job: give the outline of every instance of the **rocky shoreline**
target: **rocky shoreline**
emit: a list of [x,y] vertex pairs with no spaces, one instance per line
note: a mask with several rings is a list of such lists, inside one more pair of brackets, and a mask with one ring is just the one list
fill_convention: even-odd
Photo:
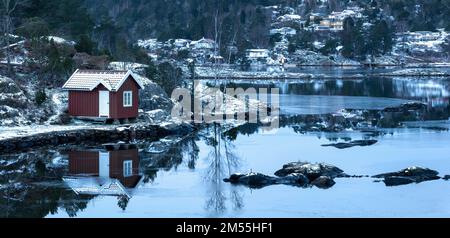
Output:
[[143,140],[154,141],[170,135],[186,135],[194,131],[196,129],[188,124],[168,126],[138,124],[134,125],[111,127],[104,127],[92,128],[76,129],[64,131],[55,131],[30,135],[1,139],[0,142],[0,154],[13,153],[28,150],[32,148],[50,146],[56,146],[79,143],[88,143],[92,142],[99,143],[105,143],[121,141],[122,142],[130,142],[136,140]]
[[[228,68],[214,69],[204,67],[200,69],[196,69],[196,73],[195,78],[199,80],[224,80],[222,79],[231,80],[268,80],[334,80],[338,79],[343,80],[358,80],[365,79],[368,77],[419,77],[417,78],[426,77],[450,77],[450,73],[444,70],[440,70],[440,68],[445,68],[450,66],[442,67],[430,67],[426,68],[418,67],[402,67],[395,65],[386,65],[385,67],[398,67],[398,70],[393,70],[392,72],[378,73],[368,72],[364,74],[336,75],[317,74],[296,72],[288,72],[283,70],[279,71],[246,71],[232,70]],[[324,67],[326,66],[303,65],[300,67]],[[333,67],[332,65],[327,67]]]

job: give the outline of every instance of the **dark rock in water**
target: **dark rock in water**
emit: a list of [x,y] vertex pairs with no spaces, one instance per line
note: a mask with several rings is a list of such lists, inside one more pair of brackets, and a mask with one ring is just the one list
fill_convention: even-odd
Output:
[[324,189],[331,188],[335,183],[334,178],[341,177],[360,177],[358,176],[350,176],[346,174],[340,169],[334,166],[322,163],[318,163],[314,164],[305,162],[295,162],[283,166],[283,168],[274,174],[278,177],[273,177],[257,173],[241,174],[234,174],[230,176],[231,177],[223,180],[226,182],[247,186],[251,188],[262,188],[266,186],[279,184],[302,187],[308,187],[315,186]]
[[343,173],[345,174],[342,174],[336,177],[339,178],[368,178],[371,176],[367,175],[350,175]]
[[383,182],[384,182],[386,186],[396,186],[405,185],[417,182],[412,178],[406,177],[400,177],[394,176],[396,177],[386,177]]
[[281,184],[285,185],[298,186],[305,186],[310,183],[308,178],[302,174],[292,174],[281,178],[277,177],[273,177],[258,173],[251,173],[247,174],[231,174],[230,178],[224,179],[224,182],[228,182],[234,184],[238,184],[247,186],[251,188],[262,188],[271,185]]
[[426,181],[441,179],[440,178],[437,171],[426,168],[416,167],[411,167],[406,169],[396,172],[382,174],[373,176],[373,178],[383,178],[386,186],[396,186],[408,184],[413,183],[420,183]]
[[442,178],[447,181],[450,180],[450,175],[447,175]]
[[231,175],[229,179],[225,179],[224,182],[229,182],[233,184],[239,184],[247,186],[251,188],[262,188],[266,186],[275,184],[276,178],[268,176],[263,174],[257,173],[251,173],[247,174],[235,174]]
[[435,131],[445,131],[443,132],[448,131],[450,130],[448,128],[440,127],[423,127],[423,129],[425,129]]
[[383,112],[403,112],[410,111],[425,110],[427,107],[427,105],[423,103],[417,102],[411,102],[409,103],[405,103],[397,107],[388,107],[383,110]]
[[238,181],[242,184],[248,185],[249,187],[256,188],[264,187],[275,183],[274,178],[271,177],[263,174],[256,173],[252,173],[245,176],[240,177]]
[[322,176],[318,178],[311,182],[311,184],[319,188],[326,189],[330,188],[335,185],[335,181],[330,177],[326,176]]
[[344,175],[344,171],[334,166],[323,163],[318,163],[314,164],[306,162],[294,162],[296,163],[291,163],[284,165],[282,169],[276,172],[275,175],[279,177],[284,177],[291,174],[301,174],[305,175],[308,179],[312,181],[322,176],[327,176],[333,179],[339,176]]
[[284,177],[279,177],[274,179],[276,179],[276,184],[281,184],[297,186],[304,186],[310,183],[310,181],[306,176],[302,174],[298,174],[294,173]]
[[345,149],[357,146],[362,146],[362,147],[366,146],[370,146],[375,144],[379,141],[375,140],[357,140],[347,143],[340,143],[321,145],[324,147],[334,147],[340,149]]

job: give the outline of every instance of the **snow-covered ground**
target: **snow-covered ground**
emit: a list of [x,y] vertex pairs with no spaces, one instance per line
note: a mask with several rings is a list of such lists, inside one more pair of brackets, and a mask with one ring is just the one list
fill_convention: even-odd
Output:
[[29,136],[46,133],[55,132],[60,132],[77,130],[88,129],[102,129],[102,128],[106,129],[111,128],[110,126],[88,125],[69,125],[65,126],[53,125],[34,125],[32,126],[8,127],[0,127],[0,140],[13,138],[20,137]]

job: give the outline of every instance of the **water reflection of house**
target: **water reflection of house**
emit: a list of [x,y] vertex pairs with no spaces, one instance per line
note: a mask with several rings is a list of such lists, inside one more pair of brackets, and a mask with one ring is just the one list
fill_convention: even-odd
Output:
[[138,185],[141,181],[142,177],[139,172],[139,157],[138,150],[135,146],[129,145],[107,145],[103,150],[96,150],[74,151],[68,153],[69,159],[69,176],[65,177],[64,179],[72,189],[79,194],[104,195],[123,195],[130,196],[130,191]]

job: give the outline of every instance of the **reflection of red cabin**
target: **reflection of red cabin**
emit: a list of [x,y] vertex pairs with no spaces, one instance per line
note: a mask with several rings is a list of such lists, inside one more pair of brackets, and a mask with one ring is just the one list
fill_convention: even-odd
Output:
[[112,71],[90,70],[77,70],[62,87],[69,92],[69,114],[76,117],[114,119],[125,119],[136,118],[138,114],[139,89],[143,89],[144,87],[141,81],[130,71]]
[[134,188],[139,182],[142,176],[139,173],[139,162],[140,162],[137,148],[128,148],[123,149],[104,151],[73,151],[68,153],[69,157],[69,176],[90,176],[107,177],[119,180],[126,188]]

